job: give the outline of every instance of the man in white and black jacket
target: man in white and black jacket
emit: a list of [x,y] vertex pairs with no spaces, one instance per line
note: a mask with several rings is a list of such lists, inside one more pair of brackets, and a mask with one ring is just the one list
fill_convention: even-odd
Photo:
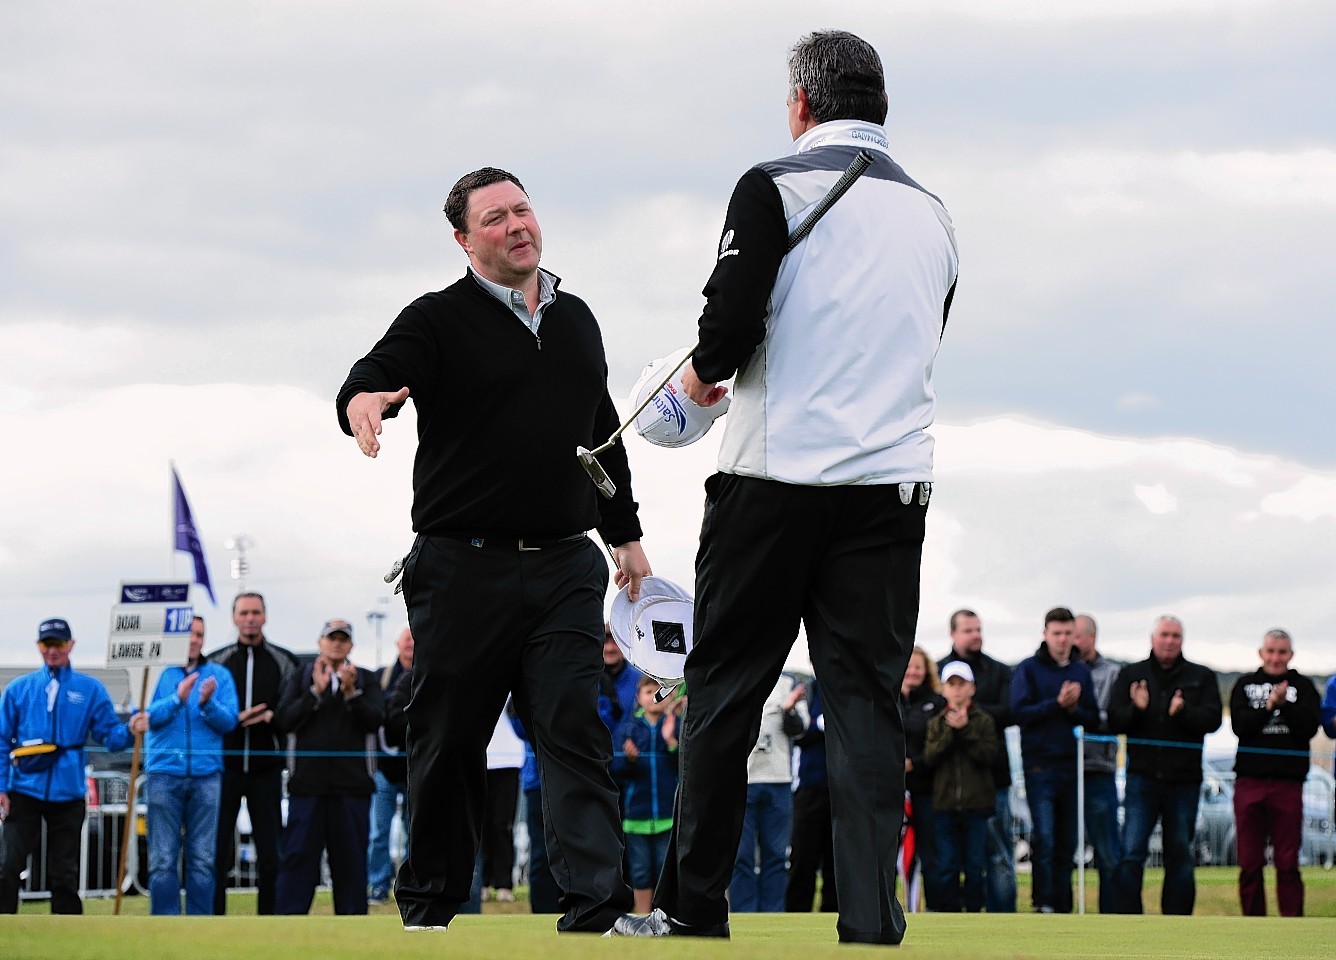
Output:
[[[802,38],[790,55],[788,119],[794,146],[789,156],[757,165],[741,177],[731,198],[699,328],[699,346],[681,378],[695,403],[713,406],[726,392],[717,382],[737,374],[717,471],[706,483],[706,508],[697,560],[695,645],[686,667],[688,690],[678,807],[670,853],[647,926],[655,933],[728,936],[725,890],[745,808],[746,764],[762,710],[803,620],[825,707],[841,941],[898,944],[904,935],[904,915],[895,898],[896,859],[904,799],[904,735],[899,712],[900,682],[915,639],[923,533],[932,472],[933,366],[958,272],[954,233],[946,210],[892,160],[884,124],[888,102],[880,58],[871,46],[853,34],[830,30]],[[788,236],[864,149],[873,163],[794,250],[786,254]]]
[[468,900],[483,816],[487,742],[509,694],[534,744],[541,770],[552,871],[563,891],[561,930],[605,933],[634,903],[622,871],[622,837],[617,788],[610,774],[611,739],[597,712],[608,568],[603,552],[585,533],[595,527],[613,550],[617,584],[638,600],[640,580],[648,573],[626,457],[620,441],[600,457],[618,491],[612,499],[601,498],[576,458],[576,447],[596,448],[617,428],[618,416],[607,390],[607,367],[599,325],[585,302],[559,288],[560,279],[539,267],[543,239],[530,199],[515,175],[489,166],[466,175],[453,186],[444,208],[470,264],[464,278],[407,306],[368,355],[354,365],[336,401],[340,425],[369,457],[377,456],[382,422],[412,396],[417,410],[418,447],[414,468],[412,518],[417,537],[403,567],[403,590],[415,643],[412,699],[407,709],[409,790],[415,809],[431,813],[410,818],[409,853],[396,878],[395,897],[406,929],[444,928]]
[[1268,838],[1273,849],[1278,911],[1283,916],[1303,916],[1304,888],[1298,864],[1303,828],[1303,785],[1310,767],[1309,745],[1319,726],[1321,701],[1313,682],[1288,666],[1294,654],[1291,636],[1283,629],[1272,629],[1265,634],[1259,652],[1262,668],[1238,679],[1231,693],[1231,725],[1239,741],[1235,764],[1236,778],[1234,796],[1241,905],[1244,916],[1265,916],[1266,910],[1263,876]]

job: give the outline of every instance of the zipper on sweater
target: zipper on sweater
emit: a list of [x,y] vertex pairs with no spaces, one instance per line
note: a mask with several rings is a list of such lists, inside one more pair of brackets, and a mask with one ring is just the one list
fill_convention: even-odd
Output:
[[[54,676],[57,683],[57,689],[51,712],[51,742],[59,747],[60,741],[58,734],[59,728],[58,721],[62,687],[58,676]],[[58,764],[58,762],[54,762],[47,772],[48,774],[44,800],[49,802],[52,784]]]

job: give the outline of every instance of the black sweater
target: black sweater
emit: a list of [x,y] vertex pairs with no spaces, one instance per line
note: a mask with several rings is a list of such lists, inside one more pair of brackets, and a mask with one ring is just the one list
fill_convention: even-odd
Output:
[[321,696],[313,693],[313,663],[309,663],[289,676],[276,719],[282,728],[295,736],[295,763],[287,786],[291,795],[371,795],[376,787],[368,766],[368,734],[374,734],[384,719],[384,699],[377,675],[363,668],[357,668],[358,686],[363,692],[350,699],[330,685]]
[[[1282,677],[1272,677],[1260,670],[1237,680],[1231,695],[1231,725],[1239,740],[1239,749],[1236,755],[1235,770],[1238,776],[1264,779],[1305,780],[1310,767],[1309,744],[1320,722],[1320,702],[1318,693],[1311,681],[1296,671],[1290,670]],[[1289,687],[1285,701],[1275,710],[1267,709],[1267,703],[1274,685],[1282,680],[1288,681]],[[1254,752],[1263,750],[1288,751],[1284,753]]]
[[[1108,710],[1111,731],[1127,735],[1128,772],[1152,779],[1177,783],[1200,783],[1202,779],[1202,746],[1206,735],[1218,729],[1222,719],[1222,708],[1216,675],[1210,668],[1186,660],[1181,655],[1166,669],[1153,658],[1123,666],[1113,687]],[[1149,704],[1146,710],[1137,709],[1131,699],[1131,685],[1142,680],[1148,683]],[[1182,691],[1184,707],[1171,717],[1168,712],[1176,691]]]
[[413,473],[412,527],[420,534],[463,537],[557,538],[597,528],[613,546],[641,538],[625,451],[620,442],[598,458],[618,489],[614,500],[603,499],[575,457],[576,446],[594,449],[616,429],[619,419],[607,390],[607,365],[598,323],[583,300],[561,291],[546,310],[537,336],[469,274],[444,290],[424,295],[404,309],[370,353],[353,366],[335,402],[342,430],[351,435],[345,407],[358,392],[395,391],[407,385],[417,411],[419,441]]

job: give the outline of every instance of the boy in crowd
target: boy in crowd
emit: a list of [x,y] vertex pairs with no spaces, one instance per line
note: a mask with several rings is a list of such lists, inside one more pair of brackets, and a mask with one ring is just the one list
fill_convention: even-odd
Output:
[[660,683],[650,677],[641,675],[637,688],[637,708],[620,722],[613,742],[620,745],[610,768],[622,789],[625,814],[623,825],[637,914],[651,911],[654,887],[666,857],[673,820],[672,813],[678,778],[677,701],[656,701]]
[[[999,737],[992,719],[973,703],[975,688],[972,668],[962,661],[952,661],[943,668],[942,679],[947,708],[928,723],[924,759],[934,770],[933,804],[937,843],[939,910],[946,912],[979,912],[984,904],[983,873],[986,855],[987,823],[996,802],[991,766]],[[964,874],[963,889],[959,875]]]

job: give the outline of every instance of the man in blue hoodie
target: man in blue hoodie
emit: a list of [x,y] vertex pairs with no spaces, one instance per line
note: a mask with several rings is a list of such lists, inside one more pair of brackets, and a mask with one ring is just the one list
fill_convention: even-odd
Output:
[[137,714],[130,726],[136,732],[147,730],[146,749],[150,902],[153,915],[180,915],[182,834],[184,828],[186,912],[191,915],[212,915],[215,884],[214,862],[221,795],[224,735],[237,727],[238,701],[234,680],[227,668],[200,659],[206,630],[203,618],[195,616],[191,626],[187,664],[164,668],[146,714]]
[[90,736],[111,751],[125,749],[134,739],[128,725],[119,721],[106,688],[96,679],[73,671],[69,660],[75,641],[67,621],[55,617],[39,624],[37,641],[44,663],[41,669],[13,680],[0,699],[0,747],[8,759],[0,773],[0,818],[5,824],[0,836],[0,915],[17,913],[20,877],[31,851],[36,850],[43,820],[46,826],[47,876],[53,914],[82,914],[82,904],[78,894],[81,827],[85,816],[86,781],[84,745]]
[[1032,816],[1032,872],[1034,907],[1040,913],[1071,913],[1073,902],[1071,877],[1076,844],[1077,802],[1076,742],[1073,729],[1077,724],[1094,730],[1100,721],[1089,667],[1072,655],[1076,617],[1065,607],[1057,607],[1045,614],[1043,640],[1035,655],[1021,662],[1013,673],[1011,689],[1011,712],[1020,729],[1026,792]]

